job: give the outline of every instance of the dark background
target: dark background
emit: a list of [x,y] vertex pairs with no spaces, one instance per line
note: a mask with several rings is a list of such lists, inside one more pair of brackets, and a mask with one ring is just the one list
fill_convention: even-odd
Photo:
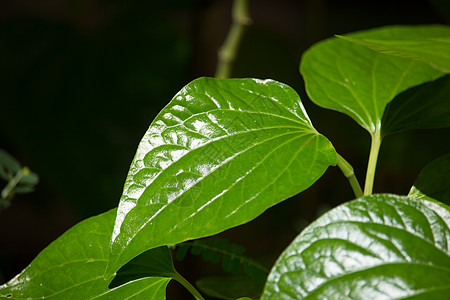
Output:
[[[16,197],[10,208],[0,213],[0,282],[8,280],[23,269],[43,248],[77,222],[117,206],[128,168],[141,138],[154,117],[185,84],[199,76],[214,76],[217,51],[224,39],[230,24],[231,1],[189,1],[5,0],[0,2],[0,146],[40,175],[41,181],[34,193]],[[316,107],[306,97],[298,68],[302,52],[315,42],[333,35],[391,24],[449,23],[450,2],[445,0],[376,1],[286,0],[282,1],[250,0],[250,13],[254,23],[246,32],[232,77],[272,78],[291,85],[299,93],[316,128],[330,139],[338,151],[353,164],[362,183],[370,145],[369,135],[349,118],[341,114]],[[227,231],[221,235],[247,248],[247,253],[270,268],[276,258],[301,229],[324,211],[354,197],[346,180],[336,168],[330,168],[316,184],[305,192],[274,207],[251,223]],[[387,137],[382,145],[374,191],[407,194],[418,173],[428,162],[450,151],[448,128],[430,131],[418,130]],[[192,258],[179,265],[180,273],[193,280],[202,275],[221,271],[216,267]],[[169,293],[180,296],[176,284],[170,283]]]

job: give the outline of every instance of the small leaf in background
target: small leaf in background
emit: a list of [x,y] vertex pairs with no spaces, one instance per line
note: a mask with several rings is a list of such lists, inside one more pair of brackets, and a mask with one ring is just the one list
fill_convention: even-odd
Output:
[[262,293],[264,285],[262,284],[257,284],[247,276],[237,276],[233,277],[208,277],[202,278],[196,282],[197,287],[206,295],[217,298],[222,299],[236,299],[242,297],[247,297],[255,299],[259,299]]
[[388,26],[373,30],[373,34],[369,36],[338,36],[341,38],[367,47],[374,50],[391,55],[398,56],[421,61],[442,72],[450,73],[450,27],[442,25],[419,25],[415,26]]
[[186,256],[187,252],[191,249],[191,254],[199,256],[205,261],[209,261],[213,263],[217,263],[222,259],[222,268],[226,271],[236,275],[241,273],[242,271],[257,284],[263,284],[265,281],[268,273],[267,269],[257,262],[243,255],[245,248],[229,242],[228,240],[219,238],[210,238],[208,239],[198,240],[191,242],[186,242],[176,246],[176,251],[175,256],[177,260],[183,260]]
[[[127,299],[132,295],[147,299],[165,299],[165,289],[171,278],[154,277],[138,279],[112,289],[107,288],[110,282],[103,279],[108,259],[109,240],[113,227],[116,209],[88,219],[74,226],[52,243],[39,254],[24,271],[0,287],[0,298],[4,297],[14,299],[39,299],[49,298],[66,299]],[[149,264],[150,267],[156,264]]]
[[[352,118],[361,126],[372,134],[380,129],[383,113],[387,104],[398,94],[410,88],[443,76],[442,72],[438,71],[422,62],[401,57],[384,54],[354,43],[338,38],[330,38],[313,46],[304,53],[300,66],[300,70],[305,82],[306,91],[313,102],[322,107],[339,111],[346,114]],[[395,30],[395,27],[391,27],[353,33],[345,36],[368,39],[377,35],[379,31]]]
[[315,130],[305,112],[299,97],[292,88],[273,80],[200,78],[186,85],[157,116],[142,139],[128,174],[119,206],[111,242],[110,259],[106,276],[110,276],[113,271],[146,250],[163,245],[176,244],[187,240],[209,236],[254,219],[268,208],[306,189],[322,176],[328,166],[336,164],[336,153],[330,142]]
[[419,201],[394,195],[382,194],[364,197],[341,205],[325,214],[309,226],[291,243],[278,260],[269,275],[262,299],[423,299],[447,299],[450,291],[450,208],[438,203],[425,200]]
[[423,169],[416,180],[408,195],[410,197],[414,199],[428,199],[437,200],[447,205],[450,205],[450,154],[446,154],[432,162]]
[[450,127],[450,74],[431,82],[425,83],[407,90],[396,97],[387,106],[382,121],[382,134],[385,135],[411,129],[428,129]]
[[0,150],[0,178],[1,178],[8,181],[21,169],[20,164],[15,158],[5,151],[1,149]]

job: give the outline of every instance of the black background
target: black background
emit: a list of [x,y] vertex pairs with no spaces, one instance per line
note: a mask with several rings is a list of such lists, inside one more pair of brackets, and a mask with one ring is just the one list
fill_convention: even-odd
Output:
[[[230,24],[231,1],[189,1],[7,0],[0,2],[0,146],[40,175],[41,181],[34,193],[15,197],[10,208],[0,213],[0,282],[8,280],[23,269],[43,248],[77,222],[117,206],[128,168],[141,138],[154,117],[185,84],[199,76],[214,76],[217,51],[224,39]],[[306,98],[298,68],[302,52],[315,42],[334,35],[386,25],[439,23],[448,24],[450,16],[449,2],[445,0],[423,1],[328,1],[324,0],[282,1],[250,1],[250,12],[253,22],[246,32],[234,69],[233,77],[272,78],[291,85],[300,95],[313,123],[355,167],[359,180],[363,181],[370,143],[369,135],[352,120],[344,115],[317,107]],[[354,197],[346,180],[336,168],[330,168],[316,184],[305,192],[274,207],[251,223],[230,230],[220,235],[247,248],[246,253],[270,268],[276,258],[300,230],[324,211]],[[387,137],[382,145],[374,191],[406,194],[420,170],[434,159],[450,151],[448,128],[430,131],[418,130]],[[220,273],[220,268],[190,257],[178,266],[180,272],[193,281],[201,275]],[[169,300],[187,296],[174,284],[169,284]]]

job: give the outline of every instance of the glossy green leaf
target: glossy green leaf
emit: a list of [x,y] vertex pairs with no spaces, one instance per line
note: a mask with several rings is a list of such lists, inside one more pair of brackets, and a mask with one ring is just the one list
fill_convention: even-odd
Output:
[[249,297],[255,299],[259,299],[262,293],[263,289],[263,285],[256,284],[252,279],[246,276],[236,276],[234,277],[206,277],[201,279],[196,282],[197,287],[206,295],[217,298],[222,299],[236,299],[242,297]]
[[447,154],[433,161],[422,170],[410,191],[408,196],[414,199],[433,199],[444,203],[450,206],[450,154]]
[[70,229],[41,252],[21,273],[4,285],[0,286],[0,298],[4,297],[14,299],[116,299],[165,299],[165,289],[170,279],[154,277],[135,280],[113,289],[108,288],[110,281],[104,280],[103,275],[105,271],[108,259],[109,240],[113,227],[116,210],[112,210],[108,212],[81,222]]
[[387,54],[409,58],[425,62],[432,67],[438,70],[446,73],[450,73],[450,27],[442,25],[418,25],[414,26],[389,26],[377,29],[369,36],[340,36],[340,38],[356,43]]
[[397,96],[393,101],[389,103],[383,116],[382,123],[382,134],[385,135],[411,129],[426,129],[450,127],[450,75],[447,75],[432,82],[426,83],[408,90]]
[[447,299],[450,292],[450,208],[436,202],[413,200],[407,197],[384,194],[364,197],[339,206],[325,214],[305,229],[284,252],[278,260],[270,273],[262,299],[443,299]]
[[298,95],[289,87],[273,80],[200,78],[185,86],[160,113],[152,123],[141,141],[127,177],[117,214],[110,250],[110,262],[106,276],[142,252],[161,245],[176,244],[187,240],[211,235],[252,220],[271,206],[306,189],[324,173],[328,166],[336,164],[336,153],[331,143],[314,129],[304,110]]
[[[386,106],[395,96],[411,87],[436,79],[444,74],[422,62],[401,57],[384,54],[354,43],[337,38],[331,38],[313,46],[304,53],[300,67],[301,72],[304,78],[307,93],[313,102],[320,106],[342,112],[354,119],[357,123],[372,134],[380,129],[382,116]],[[368,38],[377,34],[379,29],[351,34],[347,37]]]

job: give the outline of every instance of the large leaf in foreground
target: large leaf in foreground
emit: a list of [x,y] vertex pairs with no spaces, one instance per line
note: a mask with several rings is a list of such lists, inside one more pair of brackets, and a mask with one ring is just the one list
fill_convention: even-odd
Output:
[[370,36],[363,37],[341,36],[340,37],[347,40],[387,54],[399,56],[422,61],[434,68],[445,73],[450,73],[450,27],[442,25],[418,25],[414,26],[389,26],[378,29]]
[[304,190],[316,181],[329,166],[336,164],[336,153],[330,142],[314,129],[303,108],[298,95],[290,87],[272,80],[199,78],[184,87],[160,113],[153,122],[141,141],[127,177],[119,206],[111,244],[110,259],[107,276],[134,257],[148,249],[163,245],[179,243],[186,240],[208,236],[252,220],[269,207]]
[[[409,88],[436,79],[444,74],[422,62],[405,58],[384,54],[354,43],[337,38],[331,38],[315,45],[305,52],[300,66],[300,70],[304,78],[307,92],[312,101],[318,105],[330,109],[337,110],[350,116],[360,125],[372,134],[380,129],[382,116],[386,106],[395,96]],[[348,35],[348,37],[367,38],[377,34],[377,29]]]
[[127,299],[165,299],[165,289],[171,278],[150,277],[132,281],[112,289],[107,288],[110,282],[103,279],[103,275],[107,266],[109,243],[110,237],[113,227],[116,210],[112,210],[108,212],[81,222],[70,229],[41,252],[24,271],[4,285],[0,286],[0,298],[25,299]]
[[421,299],[446,299],[450,293],[450,209],[438,203],[425,200],[419,201],[393,195],[372,195],[342,205],[325,214],[305,229],[283,253],[272,270],[265,288],[263,299]]
[[432,162],[423,169],[416,180],[408,195],[410,197],[414,199],[428,199],[437,200],[450,206],[450,154],[446,154]]
[[400,94],[391,102],[387,105],[382,121],[382,134],[385,135],[411,129],[426,129],[450,127],[450,74],[446,76],[410,89]]

